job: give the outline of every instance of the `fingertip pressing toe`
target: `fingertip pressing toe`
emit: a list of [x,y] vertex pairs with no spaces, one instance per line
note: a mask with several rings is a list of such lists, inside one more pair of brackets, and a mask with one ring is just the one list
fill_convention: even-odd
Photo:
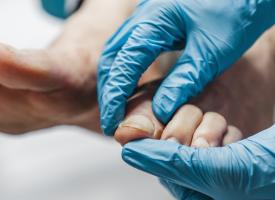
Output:
[[161,105],[159,105],[160,100],[155,97],[153,98],[153,102],[152,106],[153,112],[156,117],[161,123],[166,124],[169,122],[172,116],[167,113],[163,108]]

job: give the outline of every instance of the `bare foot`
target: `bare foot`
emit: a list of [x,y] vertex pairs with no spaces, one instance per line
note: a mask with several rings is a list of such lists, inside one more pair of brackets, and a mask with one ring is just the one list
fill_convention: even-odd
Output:
[[180,143],[185,145],[199,147],[211,147],[225,145],[229,142],[240,140],[243,136],[240,130],[233,126],[228,125],[227,122],[223,116],[214,112],[208,112],[204,114],[197,106],[189,104],[182,106],[166,126],[162,125],[155,117],[151,109],[152,97],[156,88],[154,83],[152,83],[134,96],[128,103],[128,111],[125,119],[120,125],[115,134],[115,139],[123,145],[132,140],[144,138],[148,138],[161,139],[165,140],[170,139],[176,140]]
[[1,111],[0,118],[0,131],[8,133],[23,133],[29,131],[48,127],[61,124],[71,124],[81,126],[96,131],[100,131],[99,124],[99,117],[97,109],[96,86],[96,77],[97,63],[105,42],[123,21],[127,18],[135,4],[136,0],[86,0],[80,10],[68,20],[60,37],[48,48],[44,50],[17,50],[4,44],[0,45],[0,107]]

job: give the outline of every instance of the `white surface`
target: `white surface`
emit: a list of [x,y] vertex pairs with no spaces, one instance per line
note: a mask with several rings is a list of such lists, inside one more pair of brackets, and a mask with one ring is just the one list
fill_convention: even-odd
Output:
[[[120,155],[120,146],[109,139],[101,137],[89,132],[80,129],[69,127],[59,127],[51,129],[33,133],[23,136],[8,136],[0,133],[0,200],[129,200],[127,199],[135,200],[167,200],[172,199],[168,193],[160,186],[155,178],[131,168],[122,162]],[[45,46],[57,35],[63,23],[48,16],[40,10],[38,0],[0,0],[0,22],[1,26],[0,37],[1,42],[10,44],[20,48],[37,48]]]

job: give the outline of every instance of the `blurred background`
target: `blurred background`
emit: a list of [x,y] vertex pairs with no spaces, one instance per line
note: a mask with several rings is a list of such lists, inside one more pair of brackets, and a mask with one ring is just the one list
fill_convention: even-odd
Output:
[[[0,134],[0,199],[3,200],[115,200],[138,200],[142,199],[147,200],[172,200],[170,196],[159,184],[156,178],[138,171],[124,164],[120,156],[121,147],[110,139],[102,137],[87,131],[73,127],[58,127],[50,129],[31,133],[21,136],[9,136],[4,134]],[[42,10],[39,0],[0,0],[0,42],[9,44],[18,48],[43,48],[57,36],[62,28],[63,22],[50,16]]]

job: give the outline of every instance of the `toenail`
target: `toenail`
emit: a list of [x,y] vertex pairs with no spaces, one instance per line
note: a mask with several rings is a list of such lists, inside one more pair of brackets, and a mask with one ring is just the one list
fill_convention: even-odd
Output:
[[142,115],[132,115],[124,120],[119,126],[119,128],[128,127],[138,129],[147,133],[151,135],[151,136],[155,136],[154,135],[155,128],[154,125],[152,121],[146,117]]

